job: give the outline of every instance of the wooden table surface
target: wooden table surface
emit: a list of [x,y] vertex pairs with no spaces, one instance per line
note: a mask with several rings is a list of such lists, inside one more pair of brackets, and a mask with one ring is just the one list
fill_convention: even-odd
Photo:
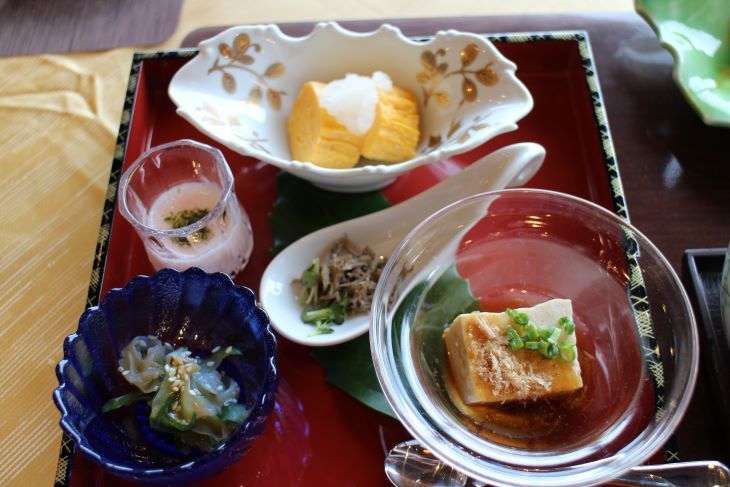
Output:
[[[730,130],[706,126],[686,102],[672,79],[673,59],[661,46],[649,26],[635,13],[560,15],[543,15],[363,21],[341,22],[345,27],[358,31],[370,31],[386,21],[399,26],[410,36],[432,35],[438,30],[450,28],[475,32],[490,33],[558,30],[585,30],[589,34],[632,223],[648,236],[669,260],[677,272],[681,272],[683,251],[688,248],[726,247],[730,238]],[[725,445],[710,414],[713,404],[709,389],[710,382],[728,378],[719,377],[712,371],[702,370],[694,398],[677,434],[681,459],[714,459],[730,463],[730,445]],[[191,47],[223,30],[225,25],[194,30],[183,41],[183,46]],[[300,36],[311,32],[313,23],[280,23],[284,33]]]

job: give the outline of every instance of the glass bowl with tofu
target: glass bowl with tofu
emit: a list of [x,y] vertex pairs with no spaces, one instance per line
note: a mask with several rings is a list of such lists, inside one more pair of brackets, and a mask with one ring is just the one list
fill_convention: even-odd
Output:
[[371,347],[378,378],[391,406],[413,436],[440,458],[471,477],[496,485],[591,485],[607,481],[648,460],[664,446],[686,410],[694,388],[698,364],[698,339],[690,303],[673,269],[654,245],[633,226],[609,211],[579,198],[545,190],[517,189],[485,193],[461,200],[435,213],[412,231],[389,259],[375,294],[371,319]]

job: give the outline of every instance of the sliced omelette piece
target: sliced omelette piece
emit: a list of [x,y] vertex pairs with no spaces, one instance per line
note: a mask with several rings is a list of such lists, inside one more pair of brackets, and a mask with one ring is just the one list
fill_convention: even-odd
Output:
[[326,85],[318,82],[308,82],[303,86],[294,103],[288,123],[289,142],[293,160],[305,162],[310,162],[322,167],[344,169],[354,167],[360,159],[360,149],[363,143],[364,135],[352,132],[320,104],[320,94]]
[[416,154],[416,147],[420,136],[419,125],[418,103],[415,95],[408,90],[393,86],[390,90],[378,89],[379,98],[374,122],[365,136],[361,152],[363,156],[371,160],[395,163],[400,162],[413,158]]
[[[537,351],[524,348],[516,349],[510,345],[507,329],[511,327],[520,331],[524,331],[507,312],[500,313],[476,312],[457,316],[443,334],[453,377],[463,402],[470,405],[497,403],[518,400],[530,400],[575,391],[583,386],[578,359],[567,361],[560,358],[547,359]],[[560,330],[559,342],[565,346],[576,346],[575,332],[567,333],[561,322],[561,318],[567,317],[572,324],[572,305],[569,299],[554,299],[530,308],[521,308],[514,311],[526,314],[536,326],[555,327]]]

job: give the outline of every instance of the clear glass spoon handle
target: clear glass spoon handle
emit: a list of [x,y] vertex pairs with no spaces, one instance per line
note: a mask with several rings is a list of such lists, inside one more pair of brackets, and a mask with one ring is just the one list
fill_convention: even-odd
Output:
[[[399,444],[391,450],[385,461],[385,474],[396,487],[468,487],[485,485],[467,477],[467,476],[437,459],[429,450],[423,447],[415,439]],[[730,472],[726,466],[721,463],[713,461],[699,461],[636,467],[623,476],[610,483],[615,486],[670,487],[730,487]]]

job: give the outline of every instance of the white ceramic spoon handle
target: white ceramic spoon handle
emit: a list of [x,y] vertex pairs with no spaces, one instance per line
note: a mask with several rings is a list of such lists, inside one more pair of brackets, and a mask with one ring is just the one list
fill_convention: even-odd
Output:
[[386,211],[398,216],[409,231],[431,214],[456,201],[479,193],[523,185],[540,169],[545,156],[545,149],[540,145],[528,142],[510,145],[489,154],[429,189]]

